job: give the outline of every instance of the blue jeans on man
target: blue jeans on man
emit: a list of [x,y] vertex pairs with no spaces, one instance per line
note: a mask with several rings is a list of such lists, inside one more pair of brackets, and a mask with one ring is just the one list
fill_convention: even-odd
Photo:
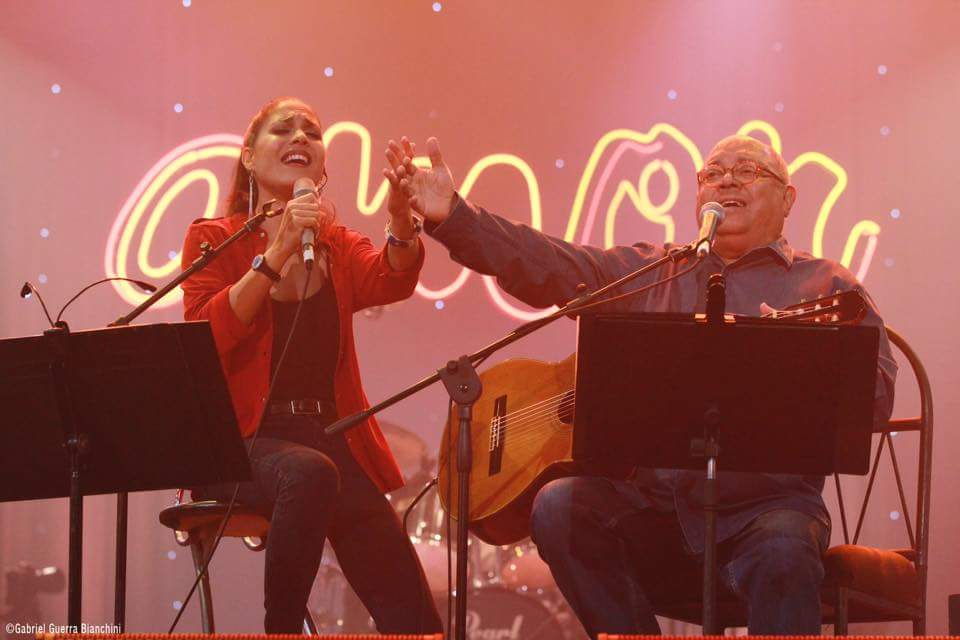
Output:
[[[570,477],[550,482],[537,494],[531,519],[532,535],[542,558],[549,564],[555,581],[593,639],[601,632],[617,634],[659,634],[652,601],[669,594],[685,593],[691,598],[697,597],[701,586],[702,554],[693,553],[686,544],[676,512],[651,507],[643,508],[628,493],[636,488],[629,482],[595,477]],[[798,510],[776,509],[761,513],[737,533],[718,545],[718,572],[720,593],[731,593],[747,605],[750,635],[790,634],[819,635],[821,617],[819,592],[824,573],[821,557],[829,541],[829,528],[819,519]]]

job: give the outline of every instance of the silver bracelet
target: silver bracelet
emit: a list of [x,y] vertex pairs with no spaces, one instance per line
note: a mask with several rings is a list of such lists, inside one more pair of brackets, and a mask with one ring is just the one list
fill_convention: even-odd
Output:
[[389,219],[385,228],[385,235],[388,245],[407,248],[416,245],[417,239],[421,232],[423,227],[422,221],[417,217],[413,215],[413,234],[411,238],[407,239],[403,239],[399,238],[393,234]]

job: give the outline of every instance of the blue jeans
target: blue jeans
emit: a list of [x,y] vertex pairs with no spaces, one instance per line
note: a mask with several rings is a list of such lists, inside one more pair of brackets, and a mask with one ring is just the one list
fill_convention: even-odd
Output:
[[[685,594],[688,599],[698,597],[702,583],[702,558],[686,549],[676,513],[639,508],[626,499],[613,480],[594,477],[570,477],[548,483],[536,496],[531,519],[532,535],[542,558],[548,563],[556,583],[592,638],[601,632],[616,634],[660,634],[651,600]],[[718,545],[719,591],[733,594],[748,606],[750,635],[789,634],[819,635],[821,618],[819,589],[824,575],[821,556],[829,541],[829,530],[819,520],[796,510],[774,510],[760,515],[736,535]]]
[[[328,438],[321,433],[324,423],[310,416],[280,416],[267,419],[249,456],[254,480],[242,484],[237,502],[273,510],[266,547],[264,587],[265,629],[267,633],[301,633],[308,596],[320,565],[325,539],[329,538],[344,575],[370,613],[380,633],[405,634],[441,632],[442,626],[418,557],[393,508],[355,461],[342,435]],[[195,498],[229,500],[235,485],[231,483],[193,490]]]

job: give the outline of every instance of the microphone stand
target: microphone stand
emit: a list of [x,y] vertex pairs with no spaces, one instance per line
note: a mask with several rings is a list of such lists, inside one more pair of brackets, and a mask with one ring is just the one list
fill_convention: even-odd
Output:
[[[717,402],[711,402],[703,415],[703,439],[693,439],[691,450],[692,454],[705,459],[706,467],[703,504],[704,520],[704,555],[702,617],[702,627],[704,636],[722,635],[723,631],[718,625],[718,613],[716,608],[717,572],[716,535],[716,520],[718,504],[717,463],[720,451],[719,442],[719,428],[721,424],[721,410]],[[714,331],[721,330],[725,323],[725,278],[722,274],[716,273],[710,276],[707,287],[705,322]]]
[[[256,230],[267,218],[275,216],[282,211],[275,208],[276,201],[269,201],[261,207],[261,212],[248,219],[240,229],[214,248],[207,242],[200,243],[201,254],[191,265],[154,293],[132,311],[109,324],[109,327],[126,326],[193,274],[202,270],[218,257],[229,246],[241,238]],[[115,602],[114,623],[119,629],[120,634],[124,632],[125,622],[125,602],[128,514],[128,493],[122,492],[117,494],[116,537]]]
[[455,633],[455,640],[466,640],[467,574],[467,551],[469,520],[469,479],[472,462],[470,431],[473,404],[481,395],[482,385],[474,367],[497,351],[565,316],[643,292],[664,280],[608,300],[597,300],[604,294],[662,266],[669,262],[677,263],[696,254],[697,248],[708,240],[703,240],[670,250],[666,255],[591,293],[584,292],[550,315],[521,325],[505,336],[470,355],[465,355],[456,360],[451,360],[434,374],[414,384],[370,408],[339,420],[325,428],[325,432],[328,436],[340,433],[358,425],[377,413],[437,382],[442,380],[450,396],[450,401],[457,404],[459,421],[457,461],[458,485],[458,519]]

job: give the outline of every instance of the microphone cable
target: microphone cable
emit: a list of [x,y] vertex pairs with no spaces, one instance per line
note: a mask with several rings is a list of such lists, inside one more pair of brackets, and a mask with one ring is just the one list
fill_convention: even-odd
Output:
[[[212,545],[192,585],[167,633],[169,635],[173,633],[195,592],[200,582],[207,574],[209,565],[225,532],[226,527],[236,503],[240,488],[241,482],[237,481],[232,495],[220,524]],[[290,332],[287,338],[270,381],[267,396],[267,401],[272,398],[274,387],[292,341],[306,297],[311,277],[311,270],[305,268],[306,276],[301,297],[294,315]],[[248,459],[254,447],[258,437],[266,411],[266,407],[247,447]]]
[[[413,509],[432,487],[433,488],[438,485],[438,477],[434,477],[428,481],[404,511],[402,518],[402,528],[405,536],[409,537],[408,523],[409,517]],[[418,622],[417,626],[420,634],[424,634],[423,625],[426,594],[424,590],[423,580],[418,582]],[[413,554],[416,556],[415,549]]]

